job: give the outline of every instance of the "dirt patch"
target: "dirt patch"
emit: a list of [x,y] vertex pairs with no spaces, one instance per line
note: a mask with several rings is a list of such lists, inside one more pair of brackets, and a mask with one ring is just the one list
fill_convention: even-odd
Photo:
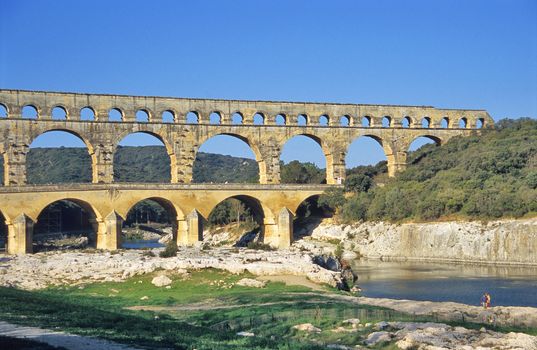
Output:
[[259,276],[255,278],[262,281],[278,282],[282,282],[288,285],[297,285],[306,287],[316,291],[327,291],[324,287],[309,280],[305,276],[285,275],[268,275],[264,276]]

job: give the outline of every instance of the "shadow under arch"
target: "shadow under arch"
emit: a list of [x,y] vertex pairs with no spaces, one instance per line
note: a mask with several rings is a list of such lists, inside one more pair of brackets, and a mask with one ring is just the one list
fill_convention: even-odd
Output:
[[150,196],[148,197],[137,198],[134,200],[130,201],[124,205],[121,209],[119,209],[118,213],[124,220],[124,224],[132,224],[130,214],[136,207],[142,203],[147,202],[153,202],[157,204],[162,208],[163,208],[167,215],[166,221],[170,225],[172,229],[172,233],[173,241],[177,243],[178,220],[184,219],[184,213],[182,209],[176,205],[169,199],[159,196]]
[[321,195],[317,194],[306,197],[302,200],[295,209],[295,216],[293,222],[293,240],[297,240],[307,236],[311,236],[312,232],[319,226],[324,218],[328,218],[333,216],[333,213],[329,209],[319,205],[318,201]]
[[[31,135],[28,143],[30,145],[30,149],[26,157],[31,157],[30,153],[32,149],[32,145],[36,141],[41,137],[53,132],[65,133],[73,136],[84,144],[89,156],[90,160],[90,171],[91,177],[95,176],[97,161],[93,145],[86,136],[72,130],[65,128],[52,127],[44,130],[39,130],[39,132]],[[27,173],[30,175],[29,163],[27,160],[26,167]],[[31,175],[28,178],[28,183],[35,183],[31,181]],[[90,182],[93,180],[89,177],[88,181],[81,181],[84,182]],[[55,183],[64,181],[52,181]],[[7,153],[3,155],[7,158]],[[7,162],[7,159],[4,159],[4,162]],[[50,148],[56,148],[55,146]],[[67,182],[73,182],[72,180]]]
[[171,221],[178,218],[180,219],[184,218],[184,211],[180,207],[176,205],[169,199],[165,198],[161,196],[143,196],[129,201],[117,208],[117,212],[121,217],[125,219],[130,211],[139,203],[145,201],[152,201],[160,205],[164,209],[165,209],[170,216]]
[[267,173],[267,168],[266,163],[256,143],[252,141],[251,137],[235,133],[218,132],[216,133],[207,135],[207,137],[200,140],[200,144],[195,150],[194,156],[194,160],[192,164],[192,168],[194,168],[194,164],[196,160],[196,157],[200,149],[205,143],[214,138],[220,136],[227,136],[232,137],[241,141],[247,145],[252,152],[254,156],[257,163],[258,169],[258,175],[259,179],[258,183],[263,184],[268,182]]
[[[225,198],[220,201],[211,208],[207,217],[209,221],[211,216],[217,207],[218,207],[223,203],[231,199],[235,199],[246,205],[251,211],[251,215],[259,228],[259,235],[258,239],[260,242],[264,242],[265,227],[265,223],[269,223],[274,224],[274,216],[271,210],[263,203],[258,199],[249,195],[236,194]],[[252,234],[252,232],[246,232],[246,234],[239,239],[236,245],[241,246],[245,246],[257,235],[257,231],[256,231],[253,237],[246,237]]]
[[[114,146],[113,155],[114,161],[114,165],[116,165],[116,160],[118,149],[123,146],[119,145],[124,139],[132,135],[141,134],[148,135],[153,137],[162,143],[166,151],[167,155],[169,159],[170,171],[170,177],[169,179],[172,184],[178,182],[178,170],[177,157],[171,144],[163,136],[158,133],[148,130],[130,130],[122,133],[118,135],[115,141]],[[114,181],[118,180],[118,173],[115,171],[117,170],[114,166]],[[160,182],[158,181],[145,181],[148,182]],[[128,182],[133,182],[131,181],[125,181]]]
[[8,231],[6,219],[3,214],[1,210],[0,211],[0,251],[7,251],[7,229]]
[[[95,207],[88,202],[77,198],[69,197],[64,198],[55,199],[48,202],[40,208],[39,212],[35,219],[34,232],[34,242],[36,237],[42,234],[80,234],[84,232],[91,232],[87,235],[88,239],[88,246],[97,247],[99,225],[102,221],[102,216]],[[63,215],[64,212],[69,215]]]

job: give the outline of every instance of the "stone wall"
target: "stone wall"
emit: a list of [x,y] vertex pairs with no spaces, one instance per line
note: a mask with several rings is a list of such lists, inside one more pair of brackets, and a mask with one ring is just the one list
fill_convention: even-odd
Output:
[[325,240],[330,239],[343,239],[345,249],[355,251],[367,258],[374,258],[402,260],[425,260],[471,262],[507,264],[526,264],[537,265],[537,218],[518,220],[500,220],[486,223],[453,221],[447,222],[425,223],[392,224],[383,222],[375,223],[363,223],[352,226],[330,225],[321,225],[314,229],[312,238]]

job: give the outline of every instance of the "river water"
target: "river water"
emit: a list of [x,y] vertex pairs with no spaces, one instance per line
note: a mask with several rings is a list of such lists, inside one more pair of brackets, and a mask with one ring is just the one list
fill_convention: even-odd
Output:
[[359,285],[362,289],[362,296],[431,301],[450,301],[468,304],[479,305],[481,296],[485,291],[491,294],[493,306],[528,306],[537,307],[537,267],[507,267],[419,262],[386,262],[370,260],[366,261],[361,260],[353,262],[353,269],[359,276]]

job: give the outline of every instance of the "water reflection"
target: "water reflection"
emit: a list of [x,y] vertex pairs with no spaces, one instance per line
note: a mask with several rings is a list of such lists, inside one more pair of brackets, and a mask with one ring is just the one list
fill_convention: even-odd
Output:
[[477,305],[483,292],[488,291],[492,296],[492,305],[532,306],[537,308],[537,297],[534,292],[537,288],[537,267],[468,265],[458,264],[447,264],[419,262],[354,261],[353,267],[359,276],[359,283],[363,290],[363,296],[403,299],[438,301],[451,301]]

